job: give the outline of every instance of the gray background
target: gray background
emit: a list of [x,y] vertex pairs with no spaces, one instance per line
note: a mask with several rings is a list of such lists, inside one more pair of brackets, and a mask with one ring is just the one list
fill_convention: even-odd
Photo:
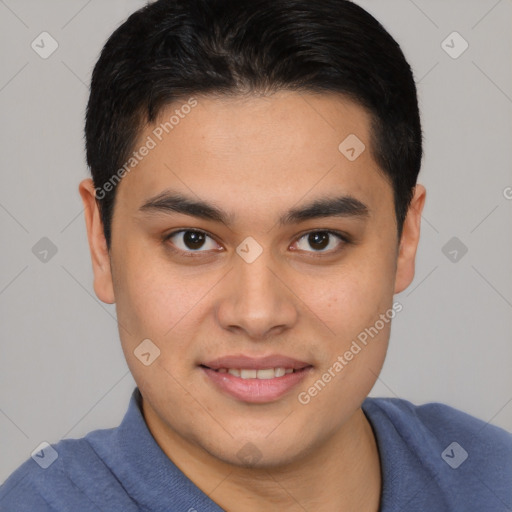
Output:
[[[77,183],[88,174],[83,151],[83,120],[91,71],[105,40],[127,15],[145,3],[138,0],[0,0],[0,38],[4,63],[0,70],[1,148],[0,220],[2,231],[0,283],[1,336],[0,369],[0,483],[42,442],[81,437],[93,429],[117,426],[125,412],[134,383],[120,349],[114,307],[98,302],[92,289],[92,273]],[[394,320],[387,363],[371,395],[400,396],[416,403],[439,400],[512,431],[512,199],[512,143],[512,58],[512,0],[385,0],[358,1],[382,22],[401,45],[414,70],[418,86],[425,136],[425,158],[419,181],[428,188],[416,274],[411,287],[397,297],[404,309]],[[441,44],[454,30],[460,33],[470,46],[459,58],[451,58]],[[50,33],[60,46],[45,60],[30,47],[44,30]],[[43,236],[51,240],[58,251],[41,262],[34,247]],[[451,53],[460,52],[462,40],[452,37],[444,44]],[[453,236],[456,245],[442,249]],[[469,250],[461,258],[463,245]]]

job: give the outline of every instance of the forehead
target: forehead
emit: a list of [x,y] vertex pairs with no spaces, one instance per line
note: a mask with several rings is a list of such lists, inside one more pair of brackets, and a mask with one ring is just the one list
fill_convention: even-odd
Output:
[[181,191],[232,206],[232,210],[241,209],[263,214],[285,204],[291,205],[306,197],[313,199],[334,191],[358,197],[368,203],[392,199],[391,188],[379,169],[371,153],[370,132],[370,116],[362,107],[339,95],[281,91],[270,96],[225,97],[197,96],[174,102],[162,109],[156,121],[143,129],[135,146],[136,151],[146,146],[151,148],[123,178],[118,191],[119,199],[127,206],[137,207],[150,197],[169,189]]

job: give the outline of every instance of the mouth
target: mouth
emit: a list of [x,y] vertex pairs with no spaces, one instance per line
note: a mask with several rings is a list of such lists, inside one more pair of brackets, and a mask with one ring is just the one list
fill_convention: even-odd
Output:
[[[278,367],[277,368],[253,369],[244,369],[226,368],[212,369],[219,373],[228,373],[233,376],[242,378],[243,379],[257,379],[264,380],[283,377],[285,375],[296,371],[301,371],[290,368]],[[209,367],[203,366],[205,368]]]
[[258,403],[265,403],[277,401],[288,393],[301,382],[313,367],[311,364],[282,356],[270,356],[263,358],[252,358],[244,356],[229,356],[199,365],[211,384],[222,393],[243,402]]

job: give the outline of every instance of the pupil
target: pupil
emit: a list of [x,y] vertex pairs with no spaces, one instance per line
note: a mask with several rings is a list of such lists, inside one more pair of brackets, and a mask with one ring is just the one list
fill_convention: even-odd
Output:
[[317,232],[315,233],[311,233],[308,238],[308,240],[311,246],[316,249],[323,249],[328,246],[329,240],[329,234],[326,232]]
[[186,246],[190,249],[195,249],[199,248],[203,245],[204,241],[204,234],[199,232],[187,231],[184,236],[184,242]]

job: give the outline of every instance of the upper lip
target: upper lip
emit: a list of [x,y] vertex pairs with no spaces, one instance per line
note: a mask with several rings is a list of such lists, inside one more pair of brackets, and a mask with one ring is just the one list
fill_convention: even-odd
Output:
[[217,371],[219,368],[234,369],[263,369],[283,367],[284,368],[301,369],[312,365],[309,363],[282,355],[270,355],[262,357],[251,357],[243,355],[228,355],[206,362],[201,365]]

